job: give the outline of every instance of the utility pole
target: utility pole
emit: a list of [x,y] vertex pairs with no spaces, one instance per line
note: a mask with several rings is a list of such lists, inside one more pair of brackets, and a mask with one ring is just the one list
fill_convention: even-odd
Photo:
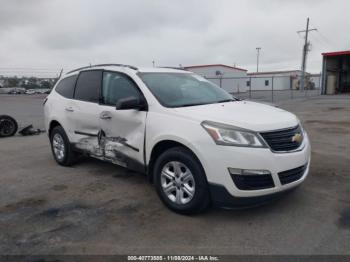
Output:
[[257,68],[256,72],[259,72],[259,59],[261,47],[258,47],[256,48],[257,52]]
[[309,50],[309,46],[310,44],[308,41],[308,34],[310,31],[314,31],[318,30],[314,28],[313,29],[309,29],[309,18],[307,18],[306,30],[298,31],[297,32],[297,33],[301,33],[305,32],[305,41],[303,49],[302,60],[302,64],[301,69],[302,73],[300,81],[300,90],[302,90],[303,91],[305,87],[305,76],[306,66],[307,54]]

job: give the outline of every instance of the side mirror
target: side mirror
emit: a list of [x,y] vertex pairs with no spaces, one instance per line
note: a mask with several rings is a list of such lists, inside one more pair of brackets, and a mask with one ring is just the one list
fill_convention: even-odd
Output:
[[126,97],[128,98],[123,98],[117,101],[116,108],[118,110],[127,110],[132,109],[141,110],[145,108],[146,106],[145,100],[134,97]]

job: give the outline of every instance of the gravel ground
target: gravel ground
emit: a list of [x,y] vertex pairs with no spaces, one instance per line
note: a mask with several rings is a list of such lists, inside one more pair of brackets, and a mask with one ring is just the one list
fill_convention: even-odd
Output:
[[[52,158],[46,134],[29,137],[13,137],[0,140],[0,254],[7,254],[197,254],[350,254],[350,96],[342,96],[323,96],[306,100],[284,101],[280,106],[297,114],[302,120],[312,141],[312,157],[311,172],[305,183],[294,192],[279,200],[262,207],[243,210],[235,210],[211,209],[206,213],[195,216],[181,216],[166,209],[159,200],[152,185],[140,174],[131,172],[113,165],[90,159],[84,159],[69,169],[57,165]],[[43,96],[0,96],[0,113],[10,113],[23,123],[34,123],[36,127],[43,128],[41,106]]]

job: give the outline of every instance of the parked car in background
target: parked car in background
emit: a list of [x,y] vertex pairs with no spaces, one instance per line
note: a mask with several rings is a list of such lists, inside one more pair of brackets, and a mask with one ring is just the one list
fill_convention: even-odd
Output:
[[202,211],[212,204],[225,207],[239,207],[259,204],[281,195],[300,185],[305,179],[309,171],[310,161],[310,145],[308,136],[297,117],[293,114],[278,108],[258,103],[236,99],[222,89],[200,76],[188,71],[166,68],[140,68],[124,65],[97,65],[71,71],[60,79],[44,102],[45,120],[53,155],[58,164],[65,166],[72,165],[79,155],[83,154],[147,174],[149,180],[153,182],[160,198],[167,207],[179,213],[193,213]]
[[12,90],[7,93],[9,94],[21,94],[21,92],[16,90]]
[[30,95],[35,94],[36,94],[36,93],[35,89],[28,89],[28,91],[27,89],[25,93]]
[[4,88],[0,88],[0,94],[24,94],[26,90],[24,89],[26,88],[16,87],[2,87]]
[[51,91],[51,89],[29,89],[24,93],[32,95],[33,94],[49,94]]

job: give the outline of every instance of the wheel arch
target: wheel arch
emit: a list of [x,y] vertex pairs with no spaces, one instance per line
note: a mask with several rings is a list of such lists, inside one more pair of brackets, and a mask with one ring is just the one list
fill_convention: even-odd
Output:
[[50,125],[49,123],[49,128],[48,133],[49,137],[51,137],[51,133],[54,127],[55,128],[57,126],[63,126],[56,120],[51,120]]
[[153,182],[153,178],[152,173],[155,161],[162,153],[171,148],[178,147],[182,147],[189,151],[199,163],[202,167],[205,177],[205,171],[203,165],[198,156],[192,148],[181,141],[180,141],[173,139],[166,139],[158,141],[157,141],[152,148],[151,153],[150,151],[150,156],[147,167],[147,175],[150,182]]

